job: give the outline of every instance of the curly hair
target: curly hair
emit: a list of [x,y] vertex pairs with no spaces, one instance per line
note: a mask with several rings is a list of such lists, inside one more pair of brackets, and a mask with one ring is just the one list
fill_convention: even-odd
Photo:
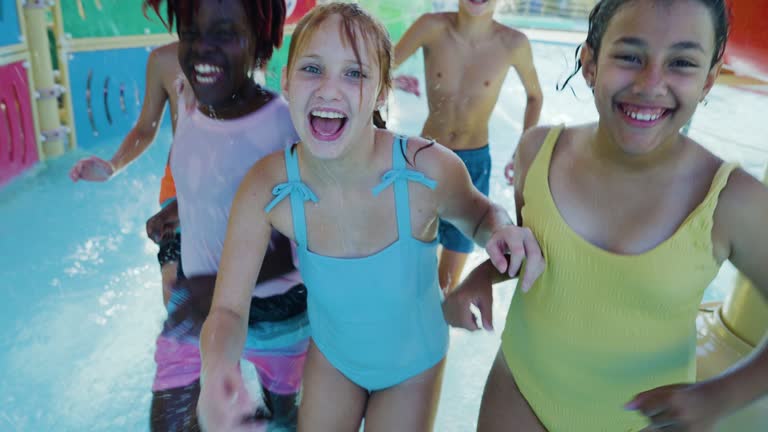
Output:
[[[255,40],[254,57],[258,64],[264,64],[272,57],[274,50],[282,46],[284,25],[286,17],[286,7],[285,0],[260,0],[256,1],[240,0],[246,15]],[[174,21],[178,33],[178,24],[180,20],[190,21],[199,8],[200,2],[213,0],[144,0],[142,8],[146,17],[147,8],[151,8],[161,20],[170,33],[174,30]],[[166,2],[165,17],[161,11],[162,2]]]

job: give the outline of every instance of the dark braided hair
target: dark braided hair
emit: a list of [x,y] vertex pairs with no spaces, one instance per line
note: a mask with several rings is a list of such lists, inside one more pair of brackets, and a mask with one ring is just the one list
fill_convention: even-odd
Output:
[[[275,48],[280,48],[282,44],[284,26],[286,15],[286,7],[285,0],[240,0],[248,18],[249,27],[255,39],[254,58],[258,67],[267,63],[272,56]],[[176,22],[176,29],[178,33],[178,22],[182,20],[189,21],[197,11],[201,2],[207,0],[145,0],[142,8],[146,16],[146,11],[149,7],[155,12],[169,31],[173,32],[174,22]],[[160,10],[161,4],[166,2],[165,18]]]
[[[652,1],[650,0],[600,0],[591,11],[588,20],[588,31],[585,44],[593,50],[595,61],[599,54],[603,37],[611,20],[624,5],[634,1]],[[715,37],[714,44],[715,48],[711,62],[711,67],[717,64],[723,57],[729,32],[729,23],[730,11],[725,0],[697,0],[709,9],[712,17]],[[582,65],[578,55],[584,44],[580,44],[576,49],[575,56],[575,69],[557,89],[562,91],[571,79],[578,73]],[[653,0],[653,1],[670,3],[675,0]]]

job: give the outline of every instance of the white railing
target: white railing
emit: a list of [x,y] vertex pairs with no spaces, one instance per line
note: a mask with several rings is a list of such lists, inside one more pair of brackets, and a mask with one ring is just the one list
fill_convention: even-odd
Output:
[[[497,0],[497,13],[502,14],[513,14],[521,16],[536,16],[586,19],[590,11],[599,0]],[[458,9],[458,0],[433,0],[433,10],[437,11],[454,10]]]

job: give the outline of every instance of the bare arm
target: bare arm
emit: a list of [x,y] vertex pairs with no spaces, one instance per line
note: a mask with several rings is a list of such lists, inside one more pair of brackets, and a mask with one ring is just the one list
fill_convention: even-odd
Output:
[[529,229],[515,226],[506,210],[501,206],[493,203],[473,186],[469,175],[460,159],[455,154],[441,146],[435,148],[435,153],[439,161],[440,173],[436,175],[438,185],[439,215],[452,223],[463,233],[485,248],[493,264],[499,272],[507,272],[511,278],[517,274],[524,259],[526,261],[526,270],[523,275],[522,288],[526,292],[545,267],[539,246]]
[[433,14],[424,14],[415,21],[407,30],[394,48],[394,54],[393,69],[396,69],[419,49],[426,45],[439,30],[438,23],[438,18]]
[[521,38],[517,42],[512,52],[512,65],[516,71],[526,92],[527,97],[526,106],[524,117],[523,130],[525,131],[537,125],[539,120],[543,103],[543,97],[537,73],[534,65],[530,41],[524,35],[518,34]]
[[[765,226],[768,219],[768,189],[745,172],[738,170],[731,175],[728,185],[721,195],[720,203],[715,214],[715,223],[723,226],[730,248],[729,260],[749,279],[757,290],[768,300],[768,270],[765,265],[768,261],[768,231]],[[768,395],[768,343],[765,338],[762,344],[744,361],[721,377],[715,379],[722,382],[728,396],[725,402],[730,410],[739,408],[763,396]]]
[[162,70],[161,47],[153,51],[149,57],[146,72],[146,78],[145,97],[140,116],[136,124],[127,134],[111,161],[107,161],[96,156],[92,156],[79,160],[72,168],[69,173],[70,178],[75,182],[79,180],[105,182],[144,152],[154,139],[160,123],[165,104],[169,97],[162,83]]
[[478,244],[483,245],[489,240],[494,231],[512,223],[511,219],[504,208],[492,202],[474,187],[468,173],[461,160],[451,152],[442,147],[436,148],[434,153],[440,158],[441,174],[438,178],[438,192],[440,199],[440,205],[439,212],[440,216],[456,226],[462,233],[471,238]]
[[238,189],[231,211],[210,312],[201,332],[201,355],[203,362],[203,372],[224,368],[234,367],[239,361],[245,341],[251,295],[270,240],[271,226],[267,215],[264,211],[265,200],[260,197],[269,196],[269,189],[262,186],[268,182],[260,175],[258,167],[263,164],[258,163],[245,178]]
[[[514,195],[515,201],[517,226],[523,227],[522,209],[524,204],[523,190],[528,171],[550,128],[544,128],[540,127],[527,131],[521,138],[514,159],[516,175],[514,181],[515,190]],[[489,259],[473,271],[484,272],[488,272],[490,278],[493,284],[502,282],[510,279],[508,274],[499,272],[493,265]]]
[[116,172],[128,165],[145,151],[154,140],[169,96],[164,88],[162,78],[162,68],[160,54],[156,48],[149,56],[146,72],[146,83],[144,100],[138,121],[128,133],[110,161]]
[[[489,259],[474,269],[469,274],[445,300],[443,304],[443,309],[446,320],[451,326],[473,330],[478,329],[474,315],[468,306],[471,304],[478,308],[482,319],[483,327],[488,330],[493,329],[493,297],[491,285],[511,279],[514,275],[507,271],[500,271],[499,266]],[[522,217],[523,197],[522,191],[529,167],[538,152],[548,132],[546,128],[533,128],[523,134],[518,145],[518,150],[515,154],[515,168],[520,174],[515,176],[515,201],[517,217],[517,226],[523,227]],[[528,275],[530,267],[525,270],[527,279],[521,286],[524,292],[534,283]],[[508,267],[513,267],[512,256],[505,254],[503,260],[509,260]],[[543,271],[543,257],[541,257],[541,267],[537,271]],[[537,256],[541,256],[541,252],[536,244]]]
[[[711,430],[720,419],[742,408],[768,394],[768,339],[764,339],[758,348],[749,356],[719,376],[693,384],[682,383],[655,388],[639,394],[627,404],[627,408],[639,411],[651,421],[649,428],[668,427],[681,430]],[[713,240],[716,256],[725,256],[743,273],[764,296],[768,299],[768,271],[765,265],[768,260],[768,232],[765,228],[768,217],[768,190],[745,172],[738,170],[730,176],[728,184],[721,194],[714,218]]]

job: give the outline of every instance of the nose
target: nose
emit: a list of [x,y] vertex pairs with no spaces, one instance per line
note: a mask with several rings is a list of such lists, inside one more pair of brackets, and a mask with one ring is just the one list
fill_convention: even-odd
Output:
[[215,50],[215,43],[213,43],[212,38],[204,34],[200,34],[194,39],[194,43],[192,45],[192,51],[199,56],[209,53]]
[[666,95],[668,91],[667,85],[662,64],[648,62],[637,75],[633,88],[633,92],[638,95],[649,98],[653,98]]
[[326,101],[331,100],[339,100],[341,96],[340,86],[338,81],[332,77],[326,74],[321,80],[318,87],[315,92],[315,96]]

